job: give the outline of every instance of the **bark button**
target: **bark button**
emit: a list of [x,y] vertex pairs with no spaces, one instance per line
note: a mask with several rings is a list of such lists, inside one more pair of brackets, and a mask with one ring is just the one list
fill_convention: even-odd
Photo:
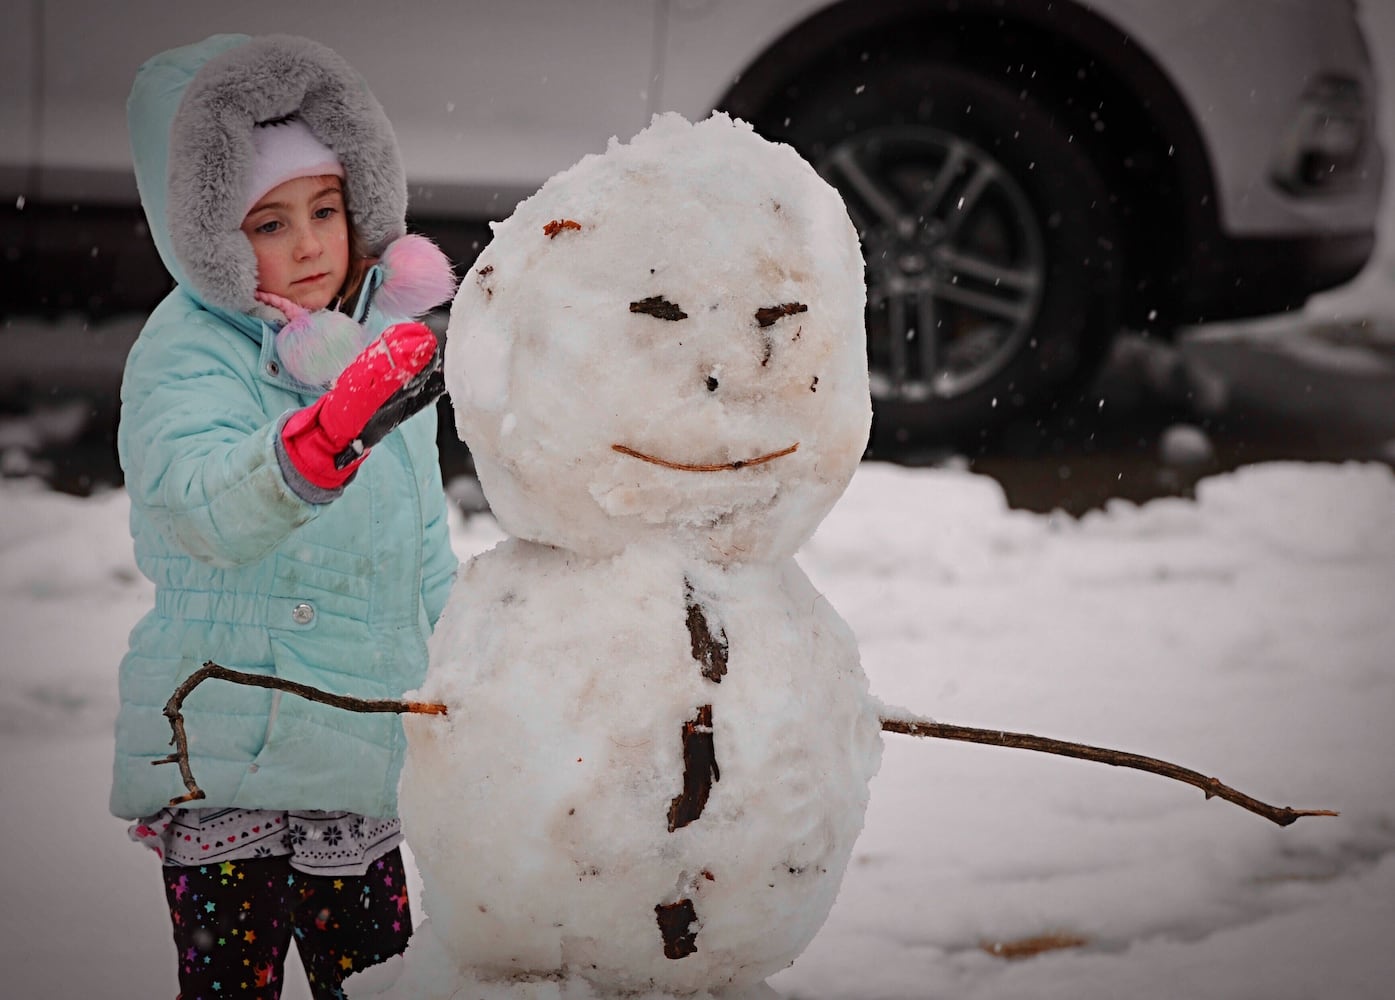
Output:
[[291,611],[291,617],[298,624],[303,625],[307,625],[314,619],[315,613],[313,606],[307,603],[302,602],[295,605]]

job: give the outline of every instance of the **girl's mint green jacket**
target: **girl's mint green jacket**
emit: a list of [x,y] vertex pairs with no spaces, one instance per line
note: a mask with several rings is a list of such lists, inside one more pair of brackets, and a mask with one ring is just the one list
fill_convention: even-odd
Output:
[[[171,729],[161,710],[181,681],[206,661],[310,684],[326,691],[372,698],[398,697],[425,678],[428,636],[445,603],[454,570],[435,443],[435,410],[429,407],[379,443],[343,492],[304,499],[289,487],[276,456],[277,427],[284,415],[313,401],[321,391],[287,376],[275,352],[275,325],[255,302],[255,257],[240,230],[243,182],[250,165],[252,124],[296,111],[345,165],[345,195],[357,228],[375,257],[405,230],[406,185],[395,141],[381,109],[351,69],[334,52],[302,38],[225,35],[157,56],[140,70],[127,107],[137,179],[153,238],[177,286],[150,316],[127,361],[117,442],[131,500],[131,528],[138,565],[156,585],[155,608],[135,626],[121,670],[111,811],[125,819],[149,815],[185,791],[176,765],[151,766],[170,753]],[[396,815],[396,787],[406,742],[398,716],[357,714],[258,688],[208,680],[184,704],[191,765],[208,807],[343,809],[374,817]],[[390,322],[371,310],[369,324]]]

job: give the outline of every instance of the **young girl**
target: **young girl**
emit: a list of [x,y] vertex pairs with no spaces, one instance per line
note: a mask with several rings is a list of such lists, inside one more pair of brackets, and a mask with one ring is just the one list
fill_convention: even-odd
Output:
[[451,297],[454,281],[445,257],[423,238],[405,235],[406,184],[394,135],[378,103],[339,55],[304,38],[222,35],[157,56],[140,69],[127,106],[138,185],[153,237],[177,287],[153,312],[130,355],[123,380],[119,451],[131,500],[131,527],[138,564],[156,585],[155,608],[134,628],[122,667],[111,810],[162,857],[183,999],[279,995],[283,961],[293,936],[317,998],[337,997],[344,977],[403,950],[411,929],[396,815],[396,788],[405,742],[398,716],[353,714],[265,689],[210,682],[197,688],[184,703],[191,767],[207,797],[188,809],[168,805],[185,791],[176,767],[150,765],[169,754],[170,728],[161,709],[183,679],[207,660],[365,698],[395,698],[424,679],[427,637],[441,612],[456,564],[449,546],[431,403],[440,394],[439,349],[428,328],[408,321]]

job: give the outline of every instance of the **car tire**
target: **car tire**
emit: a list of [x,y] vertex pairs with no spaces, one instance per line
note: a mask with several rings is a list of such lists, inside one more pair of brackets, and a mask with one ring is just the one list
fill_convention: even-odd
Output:
[[868,285],[868,342],[874,409],[874,446],[888,452],[910,445],[953,443],[971,447],[1011,422],[1021,425],[1082,387],[1096,370],[1116,327],[1120,294],[1116,225],[1107,185],[1066,118],[973,69],[903,57],[833,75],[821,86],[794,88],[778,119],[760,118],[766,134],[790,142],[842,193],[863,243]]

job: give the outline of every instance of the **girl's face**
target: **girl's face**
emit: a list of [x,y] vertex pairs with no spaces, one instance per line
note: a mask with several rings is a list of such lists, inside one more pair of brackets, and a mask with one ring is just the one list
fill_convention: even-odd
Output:
[[349,240],[341,180],[333,175],[297,178],[283,183],[263,196],[246,216],[240,227],[251,243],[258,262],[258,290],[288,298],[307,310],[324,309],[338,296],[349,270]]

